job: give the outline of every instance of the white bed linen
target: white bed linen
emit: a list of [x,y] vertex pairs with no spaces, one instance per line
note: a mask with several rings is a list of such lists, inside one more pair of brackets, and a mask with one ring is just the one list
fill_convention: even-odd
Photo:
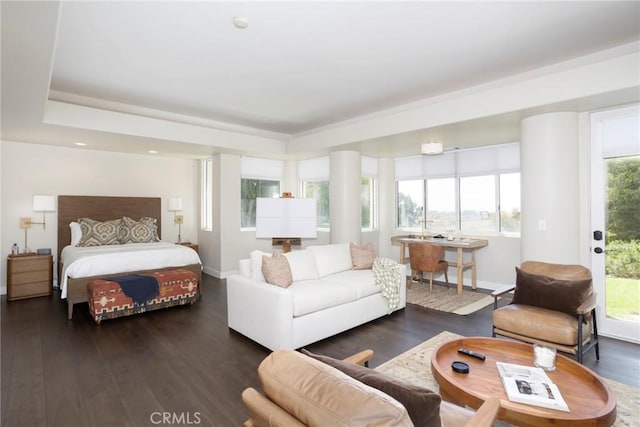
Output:
[[104,274],[109,274],[168,267],[176,267],[194,264],[202,264],[197,252],[188,247],[166,242],[154,242],[152,243],[140,243],[86,247],[66,246],[61,253],[60,260],[63,264],[62,277],[60,281],[61,298],[67,298],[67,278],[89,277]]

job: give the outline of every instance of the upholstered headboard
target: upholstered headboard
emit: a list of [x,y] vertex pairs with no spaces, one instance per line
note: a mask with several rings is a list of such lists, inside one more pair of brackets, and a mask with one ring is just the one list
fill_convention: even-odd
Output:
[[155,197],[128,197],[106,196],[69,196],[63,195],[58,197],[58,259],[63,248],[71,242],[69,223],[83,217],[87,217],[100,221],[111,220],[127,216],[137,220],[142,217],[151,217],[157,219],[158,234],[161,238],[161,198]]

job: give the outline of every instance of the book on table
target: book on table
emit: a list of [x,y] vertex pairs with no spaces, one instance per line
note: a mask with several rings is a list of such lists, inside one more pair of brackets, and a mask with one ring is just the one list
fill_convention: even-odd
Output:
[[497,368],[508,397],[510,401],[544,407],[561,411],[570,412],[568,406],[564,400],[557,386],[552,382],[543,369],[539,368],[500,362],[496,362]]

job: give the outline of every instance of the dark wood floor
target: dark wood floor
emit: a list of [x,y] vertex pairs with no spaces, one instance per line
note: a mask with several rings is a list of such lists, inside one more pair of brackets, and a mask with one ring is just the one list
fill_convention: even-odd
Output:
[[[238,426],[247,417],[239,395],[246,386],[257,386],[256,366],[269,351],[226,327],[226,282],[205,275],[202,300],[190,307],[179,307],[126,318],[105,321],[98,327],[90,317],[86,304],[76,307],[73,321],[66,320],[66,306],[57,295],[8,303],[3,295],[1,305],[1,376],[2,426],[12,427],[57,426],[156,426],[165,412],[173,425]],[[307,347],[312,351],[342,358],[365,348],[373,348],[376,353],[371,366],[376,366],[445,330],[468,336],[490,336],[490,307],[466,317],[443,313],[408,305],[404,310]],[[601,344],[601,361],[596,363],[593,351],[586,357],[585,365],[607,378],[640,387],[640,346],[604,338]]]

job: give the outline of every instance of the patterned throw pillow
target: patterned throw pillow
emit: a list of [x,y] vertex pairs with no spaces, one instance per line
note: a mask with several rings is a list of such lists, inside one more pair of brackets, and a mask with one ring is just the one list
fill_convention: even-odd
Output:
[[368,243],[362,247],[357,246],[355,243],[351,242],[350,245],[350,251],[353,265],[352,270],[371,269],[375,258],[375,253],[373,245],[371,242]]
[[121,244],[134,243],[144,243],[155,242],[159,240],[157,237],[157,226],[155,225],[156,219],[144,217],[140,221],[136,221],[128,217],[123,217],[119,230],[119,238]]
[[157,220],[156,218],[146,217],[141,217],[140,222],[146,224],[150,227],[151,227],[153,235],[153,241],[160,241],[157,228]]
[[80,218],[77,222],[79,223],[82,232],[82,236],[77,246],[83,247],[90,246],[115,245],[120,244],[119,235],[119,228],[122,221],[121,219],[106,221],[102,222],[88,218]]
[[287,258],[279,252],[274,252],[272,256],[263,255],[262,260],[262,271],[267,283],[285,288],[291,285],[293,281],[290,267]]

